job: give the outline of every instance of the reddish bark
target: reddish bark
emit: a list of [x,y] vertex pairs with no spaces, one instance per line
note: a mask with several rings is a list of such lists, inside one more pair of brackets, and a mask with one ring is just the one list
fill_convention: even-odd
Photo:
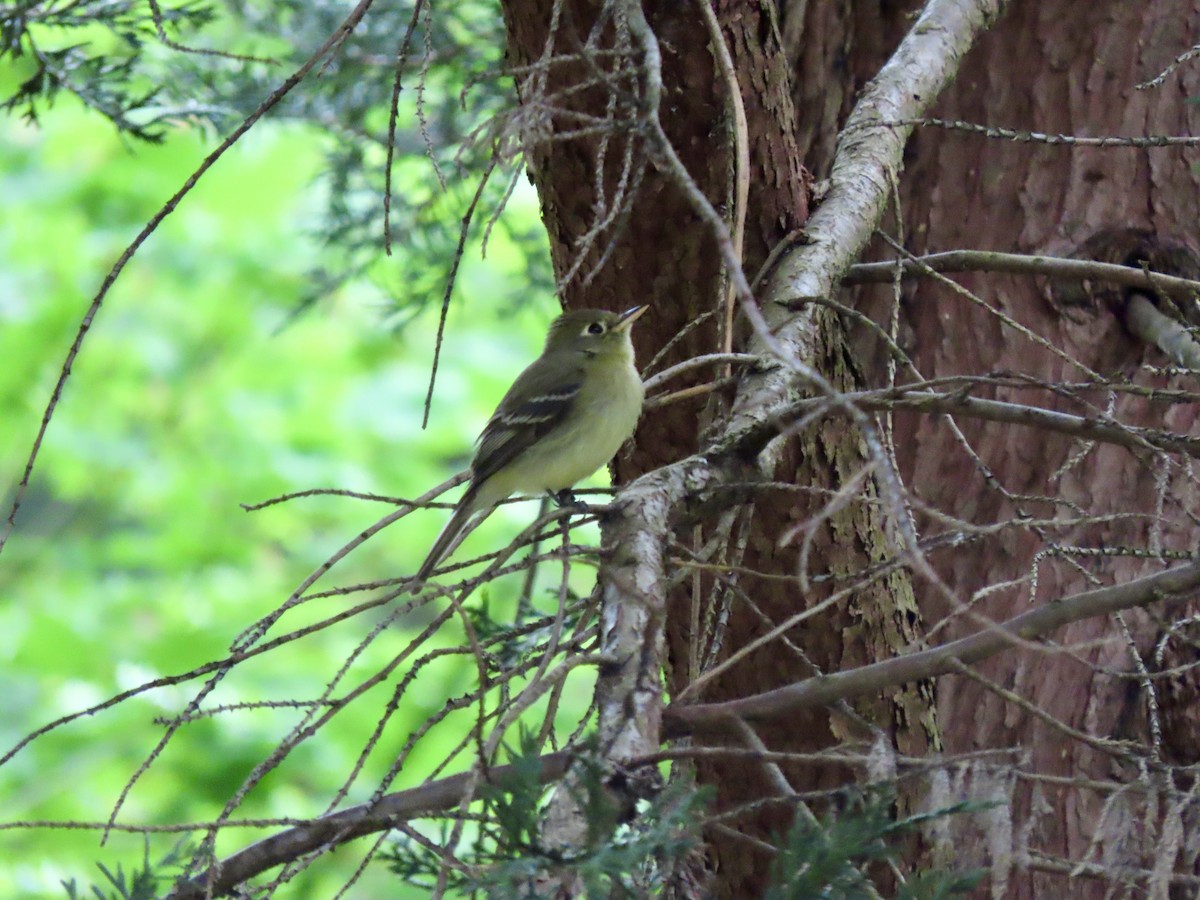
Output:
[[[903,235],[914,252],[965,247],[1067,253],[1100,227],[1146,228],[1187,242],[1200,197],[1188,150],[1078,149],[996,140],[926,127],[912,142],[901,179]],[[1194,8],[1182,3],[1034,3],[1018,2],[965,61],[959,78],[937,106],[942,118],[1077,134],[1193,133],[1200,70],[1187,67],[1156,91],[1135,92],[1133,84],[1158,74],[1194,30]],[[804,164],[821,178],[832,156],[837,130],[857,95],[911,25],[916,3],[790,3],[776,24],[768,5],[725,0],[716,4],[746,105],[752,164],[745,269],[752,276],[770,248],[808,215]],[[962,421],[962,433],[987,469],[985,473],[940,418],[897,414],[896,441],[902,478],[921,502],[980,526],[1027,516],[1156,512],[1155,466],[1123,449],[1100,445],[1059,473],[1079,447],[1070,440],[994,423]],[[1101,374],[1128,373],[1153,354],[1136,344],[1106,305],[1064,311],[1048,302],[1044,285],[1022,278],[973,275],[958,280],[1062,352],[1039,345],[948,289],[924,280],[905,290],[900,338],[924,376],[1018,372],[1037,381],[1083,381],[1087,375],[1066,356]],[[1171,522],[1154,532],[1145,518],[1107,521],[1052,534],[1023,528],[931,557],[954,602],[924,583],[917,589],[926,622],[937,623],[981,588],[1026,576],[1039,558],[1037,596],[1023,583],[989,593],[972,610],[1002,620],[1035,603],[1161,568],[1161,561],[1108,556],[1075,561],[1043,554],[1057,544],[1190,548],[1186,479],[1178,474],[1165,496]],[[576,278],[563,290],[566,305],[618,308],[645,301],[655,308],[638,335],[642,360],[700,314],[719,307],[720,275],[716,246],[681,190],[651,166],[629,216],[610,232],[616,246],[589,285]],[[1069,726],[1096,737],[1145,737],[1135,688],[1130,701],[1130,653],[1112,620],[1078,622],[1053,639],[1073,652],[1013,651],[978,667],[980,672]],[[714,205],[727,209],[733,167],[728,107],[701,18],[691,4],[665,4],[646,12],[664,52],[662,123],[693,179]],[[947,751],[1018,746],[1028,753],[1026,772],[1126,779],[1109,755],[1063,734],[978,682],[953,676],[938,684],[937,705]],[[821,672],[883,659],[919,637],[920,624],[903,609],[906,584],[880,581],[788,636]],[[595,216],[594,187],[600,143],[591,136],[538,145],[530,157],[558,272],[568,271]],[[821,490],[837,490],[865,459],[855,431],[835,417],[792,440],[774,479]],[[1030,844],[1047,855],[1084,859],[1104,797],[1085,791],[1053,787],[1040,790]],[[818,529],[809,571],[846,574],[880,559],[880,507],[861,498]],[[826,499],[780,492],[758,496],[744,567],[775,575],[796,573],[797,547],[778,548],[779,537],[818,512]],[[696,450],[700,425],[719,408],[693,398],[644,419],[632,459],[619,461],[618,475],[630,477]],[[837,318],[825,316],[816,365],[838,387],[851,390],[884,377],[878,346],[858,335],[851,351]],[[938,746],[916,687],[855,706],[858,714],[891,734],[901,752],[919,756]],[[703,694],[710,701],[741,696],[810,676],[813,668],[775,643],[736,666]],[[771,750],[815,750],[871,735],[844,715],[821,713],[760,731]],[[711,848],[722,897],[760,894],[769,857],[742,843],[714,838]],[[506,3],[512,63],[527,66],[542,54],[552,3]],[[770,622],[824,598],[829,589],[747,576],[741,582]],[[762,766],[700,766],[699,778],[716,785],[721,810],[771,792]],[[1124,422],[1189,431],[1196,412],[1124,393],[1110,410]],[[1011,896],[1102,896],[1107,885],[1034,870],[1011,877]],[[670,605],[671,689],[687,684],[690,607],[682,593]],[[556,43],[569,48],[592,28],[599,7],[577,0],[565,4]],[[847,777],[838,767],[794,766],[783,770],[797,791],[836,786]],[[768,630],[756,612],[734,603],[725,654]],[[1011,388],[989,395],[1074,412],[1095,410],[1047,391]],[[765,839],[787,825],[787,816],[772,808],[736,822],[742,833]],[[705,326],[678,343],[668,362],[717,350],[715,328]],[[889,289],[858,289],[850,302],[886,323]],[[611,140],[605,159],[606,185],[615,186],[625,142],[642,140],[629,130]],[[553,92],[593,74],[579,63],[552,66],[547,89]],[[1012,815],[1019,828],[1035,806],[1033,781],[1017,780]],[[600,88],[571,95],[565,107],[596,114],[606,93]],[[1150,616],[1125,617],[1143,652],[1156,637]],[[936,635],[944,641],[979,628],[979,621],[962,615]],[[607,252],[608,236],[588,251],[589,263]],[[1174,715],[1169,726],[1186,735],[1189,716]],[[934,533],[946,526],[920,515],[921,530]],[[1084,398],[1105,409],[1105,392]],[[1127,862],[1150,865],[1139,850]]]
[[[904,232],[914,253],[963,248],[1067,255],[1101,228],[1138,228],[1194,246],[1199,197],[1193,152],[1188,149],[1072,148],[1006,141],[926,127],[912,142],[902,183]],[[1154,91],[1133,87],[1165,69],[1197,23],[1195,4],[1019,3],[982,39],[933,113],[941,118],[1054,133],[1094,135],[1195,134],[1200,71],[1187,65]],[[1079,445],[1071,440],[995,423],[963,422],[963,433],[991,473],[1013,495],[1040,495],[1044,500],[1009,500],[992,487],[943,422],[926,416],[897,415],[897,444],[904,477],[919,498],[944,512],[978,523],[1008,520],[1020,511],[1040,518],[1067,515],[1069,502],[1091,515],[1140,512],[1144,517],[1081,527],[1053,536],[1063,545],[1149,548],[1157,538],[1166,549],[1187,551],[1194,543],[1194,527],[1184,513],[1194,489],[1177,469],[1165,494],[1166,521],[1154,536],[1157,461],[1102,445],[1055,478]],[[1020,695],[1058,721],[1096,737],[1147,740],[1130,654],[1113,620],[1087,620],[1054,635],[1056,645],[1080,646],[1079,655],[1026,650],[1003,654],[978,667],[981,674]],[[1086,374],[948,289],[923,280],[906,291],[903,314],[909,349],[923,376],[1016,371],[1037,381],[1084,381]],[[973,680],[951,677],[938,683],[938,709],[947,751],[965,752],[988,747],[1020,747],[1030,754],[1027,770],[1045,775],[1124,780],[1134,773],[1107,754],[1074,740]],[[1062,310],[1048,303],[1046,284],[1026,278],[972,275],[955,279],[1096,373],[1133,376],[1140,363],[1167,364],[1160,354],[1136,344],[1108,306]],[[976,612],[998,620],[1098,583],[1119,583],[1163,567],[1159,560],[1127,557],[1077,558],[1050,557],[1040,563],[1036,598],[1025,584],[991,594],[974,606]],[[1026,532],[1015,538],[983,543],[937,558],[938,570],[962,603],[983,587],[1026,576],[1051,543]],[[1029,840],[1033,849],[1069,859],[1083,859],[1102,819],[1103,794],[1048,786],[1037,793],[1049,807],[1034,818]],[[1120,394],[1110,409],[1103,391],[1088,394],[1094,408],[1040,391],[1009,389],[992,396],[1080,414],[1106,411],[1122,422],[1192,433],[1197,409]],[[1009,897],[1104,896],[1108,885],[1034,872],[1012,877]],[[1125,616],[1142,655],[1148,655],[1166,609]],[[1014,818],[1018,829],[1030,814],[1032,782],[1017,785]],[[880,57],[870,42],[852,54],[851,71],[871,71]],[[861,290],[857,304],[883,314],[889,290]],[[1130,845],[1117,854],[1120,862],[1148,868],[1154,857]],[[816,4],[806,34],[829,28],[828,6]],[[962,617],[940,636],[951,639],[976,629],[979,623]],[[938,622],[951,610],[938,601],[923,605],[927,622]],[[1186,719],[1168,698],[1165,717],[1177,725]],[[1099,852],[1108,852],[1124,838],[1115,827]],[[824,135],[822,110],[812,110],[813,135]],[[1171,383],[1142,373],[1135,380],[1150,387]]]

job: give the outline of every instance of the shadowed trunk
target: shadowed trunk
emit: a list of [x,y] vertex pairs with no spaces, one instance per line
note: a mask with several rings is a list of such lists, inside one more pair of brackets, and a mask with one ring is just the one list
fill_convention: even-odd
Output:
[[[928,629],[937,644],[1082,590],[1151,572],[1191,545],[1190,472],[1163,458],[996,422],[897,412],[893,425],[898,475],[910,493],[916,530],[922,537],[960,528],[962,542],[928,555],[936,581],[877,568],[896,553],[899,510],[887,502],[862,433],[841,415],[817,419],[759,462],[767,486],[676,532],[667,556],[678,566],[667,602],[668,689],[678,696],[704,668],[728,659],[781,621],[853,584],[847,596],[726,668],[690,700],[720,701],[893,657],[918,645]],[[757,738],[704,737],[735,746],[810,753],[838,746],[864,753],[883,737],[903,757],[1012,749],[1005,775],[958,772],[950,800],[1002,800],[1012,821],[965,816],[953,864],[994,866],[994,889],[1015,896],[1103,896],[1108,880],[1068,879],[1072,859],[1151,868],[1158,839],[1153,826],[1134,840],[1125,826],[1089,845],[1113,812],[1112,793],[1045,779],[1063,777],[1122,782],[1139,769],[1104,741],[1150,739],[1129,642],[1148,657],[1169,608],[1080,621],[1053,635],[1051,644],[1014,648],[935,686],[923,683],[757,726]],[[623,28],[590,2],[505,3],[510,55],[526,110],[540,110],[540,127],[562,134],[604,117],[607,129],[531,145],[530,162],[568,307],[653,305],[637,335],[643,364],[690,324],[712,314],[675,343],[660,367],[719,349],[724,284],[718,244],[686,195],[647,153],[635,98],[646,84],[570,56],[582,46],[637,48]],[[925,127],[910,144],[900,182],[900,217],[880,224],[914,253],[967,247],[1070,256],[1100,228],[1141,229],[1168,241],[1190,243],[1198,196],[1188,149],[1068,148]],[[965,59],[960,74],[935,107],[942,118],[1081,135],[1191,134],[1197,74],[1187,67],[1154,91],[1133,89],[1168,65],[1196,24],[1194,9],[1184,4],[1113,3],[1016,3]],[[773,247],[808,218],[810,175],[826,177],[841,126],[858,96],[912,25],[918,4],[718,2],[715,7],[744,105],[750,161],[743,269],[752,279]],[[974,395],[1188,433],[1194,408],[1115,388],[1105,377],[1163,387],[1170,378],[1136,371],[1144,361],[1165,362],[1132,338],[1121,321],[1123,299],[1065,306],[1044,279],[980,274],[955,276],[983,305],[928,279],[905,283],[898,309],[897,341],[922,377],[1006,374]],[[674,4],[646,10],[662,51],[661,124],[696,186],[732,225],[736,206],[735,115],[698,5]],[[615,466],[620,481],[689,455],[756,398],[763,375],[656,409],[642,420],[633,453]],[[730,898],[760,895],[772,856],[761,844],[788,827],[793,803],[751,807],[707,835],[717,893]],[[886,354],[866,330],[827,310],[816,314],[810,364],[842,392],[887,383]],[[698,764],[696,780],[716,787],[715,811],[731,811],[779,791],[771,769],[739,762]],[[845,764],[807,763],[778,768],[795,792],[839,787],[863,770]],[[889,328],[894,295],[891,287],[859,288],[839,298]],[[687,563],[711,540],[722,544],[737,573],[718,575]],[[1195,738],[1166,695],[1162,715],[1180,747]],[[696,626],[726,617],[721,643],[711,654]],[[900,808],[912,809],[929,786],[910,784],[901,791]],[[718,373],[696,369],[670,387],[702,385]],[[762,349],[743,322],[733,348]],[[1088,384],[1075,392],[1038,386],[1051,383]],[[1127,815],[1146,815],[1143,799],[1134,799]],[[1029,869],[1008,871],[1027,848]],[[788,312],[766,308],[769,323]]]

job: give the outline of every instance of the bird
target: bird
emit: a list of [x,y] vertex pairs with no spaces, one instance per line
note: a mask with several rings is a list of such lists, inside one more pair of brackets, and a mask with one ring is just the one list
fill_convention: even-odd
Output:
[[565,500],[571,487],[609,462],[635,429],[642,409],[644,388],[636,367],[631,335],[632,324],[650,308],[641,304],[621,313],[592,309],[566,311],[551,323],[542,354],[517,377],[480,433],[470,468],[470,483],[415,576],[424,582],[478,513],[481,522],[498,503],[515,493],[535,494],[547,492]]

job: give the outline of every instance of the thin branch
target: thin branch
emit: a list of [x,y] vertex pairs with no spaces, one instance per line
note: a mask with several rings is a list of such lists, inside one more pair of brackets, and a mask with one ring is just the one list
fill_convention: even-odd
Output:
[[1200,145],[1200,137],[1193,136],[1158,135],[1089,137],[1063,134],[1051,134],[992,126],[958,120],[946,120],[934,118],[888,120],[866,124],[858,127],[936,127],[948,130],[962,131],[1008,141],[1075,147],[1120,148],[1151,148]]
[[954,672],[958,666],[976,663],[1011,647],[1014,642],[1035,640],[1071,622],[1146,605],[1166,598],[1190,595],[1200,589],[1200,562],[1194,562],[1123,584],[1080,593],[1042,606],[973,635],[930,649],[789,685],[749,697],[718,703],[668,707],[664,714],[667,738],[718,725],[734,719],[774,719],[808,708],[879,692],[887,688]]
[[1123,321],[1132,333],[1146,342],[1155,346],[1175,362],[1194,371],[1200,369],[1200,345],[1182,323],[1161,311],[1142,294],[1133,294],[1125,305]]
[[1158,449],[1200,458],[1200,439],[1158,430],[1125,425],[1111,420],[1098,420],[1019,404],[968,397],[960,391],[952,393],[935,393],[902,387],[892,391],[873,391],[842,394],[843,403],[834,404],[826,397],[806,398],[792,403],[773,415],[764,416],[737,432],[727,434],[721,442],[705,451],[715,461],[726,455],[742,456],[759,452],[780,434],[797,427],[798,422],[808,423],[817,412],[842,413],[847,404],[861,410],[881,410],[906,407],[919,411],[962,415],[1050,430],[1082,439],[1099,441],[1137,449]]
[[644,389],[648,393],[662,384],[685,372],[715,364],[724,364],[727,368],[733,364],[737,364],[750,366],[761,365],[767,361],[757,355],[744,353],[713,353],[690,358],[685,360],[646,379],[644,383]]
[[158,0],[148,0],[148,4],[151,11],[153,21],[158,38],[164,45],[172,49],[183,53],[221,58],[244,62],[260,63],[271,65],[278,65],[279,61],[270,57],[261,57],[224,51],[218,49],[193,47],[182,44],[170,38],[166,33],[163,13]]
[[[1054,858],[1033,849],[1026,865],[1031,870],[1058,874],[1068,876],[1073,879],[1083,877],[1132,885],[1139,879],[1148,879],[1153,875],[1152,871],[1132,866],[1120,866]],[[1200,876],[1186,873],[1172,873],[1169,877],[1170,883],[1195,889],[1200,889]]]
[[329,53],[343,42],[366,14],[374,0],[359,0],[358,4],[318,49],[291,75],[286,79],[214,150],[206,157],[180,188],[150,219],[111,268],[82,318],[44,412],[21,478],[16,488],[7,519],[0,529],[0,553],[12,531],[47,430],[61,397],[75,360],[102,304],[123,269],[159,225],[178,205],[215,163],[270,110],[274,107]]
[[1195,45],[1177,56],[1168,66],[1153,79],[1135,85],[1135,89],[1141,91],[1161,86],[1168,77],[1183,63],[1195,57],[1200,54],[1200,45]]
[[406,31],[396,55],[394,63],[394,74],[388,120],[384,171],[385,181],[383,196],[383,226],[384,248],[386,255],[392,256],[391,213],[392,179],[399,100],[402,89],[402,78],[412,38],[421,14],[424,0],[415,0]]
[[487,166],[480,178],[479,183],[471,201],[460,222],[460,233],[454,256],[447,274],[445,288],[439,315],[429,382],[424,404],[422,430],[428,425],[445,330],[451,298],[456,282],[458,270],[465,251],[467,240],[476,209],[489,179],[499,161],[498,152],[494,147]]
[[986,251],[956,250],[902,260],[858,264],[850,267],[842,279],[842,284],[890,283],[898,266],[906,277],[918,276],[927,268],[941,273],[977,271],[1040,275],[1068,278],[1100,280],[1128,287],[1160,292],[1179,299],[1190,299],[1200,296],[1200,282],[1155,272],[1148,272],[1128,266],[1099,262],[1038,255],[1034,256]]
[[[750,178],[749,174],[750,166],[748,124],[736,70],[718,20],[709,0],[696,0],[709,35],[709,43],[724,82],[733,116],[733,130],[735,150],[735,177],[733,239],[733,251],[740,261],[743,256],[744,238]],[[737,291],[732,275],[730,275],[724,303],[725,313],[722,331],[721,353],[731,354]],[[731,374],[731,367],[727,365],[723,373],[726,378]]]
[[[352,807],[280,833],[250,846],[215,864],[203,873],[174,887],[165,900],[199,900],[232,894],[237,885],[270,869],[289,862],[317,849],[337,846],[362,836],[394,827],[397,823],[450,809],[462,801],[465,786],[473,779],[480,785],[502,786],[526,764],[492,767],[484,777],[476,771],[457,774],[419,787],[386,795],[377,801]],[[539,781],[544,784],[561,778],[574,754],[565,750],[539,757]]]
[[[976,398],[957,393],[909,392],[900,387],[894,394],[877,394],[847,395],[862,408],[872,410],[907,408],[916,411],[960,415],[987,420],[1015,424],[1068,435],[1082,439],[1098,441],[1138,449],[1158,449],[1200,458],[1200,439],[1158,430],[1125,425],[1112,421],[1103,421],[1021,404]],[[811,407],[814,401],[802,401],[797,407]]]

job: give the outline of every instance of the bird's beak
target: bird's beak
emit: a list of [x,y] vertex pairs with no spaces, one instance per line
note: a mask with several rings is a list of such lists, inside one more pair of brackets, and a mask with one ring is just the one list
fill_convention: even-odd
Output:
[[621,331],[626,331],[631,328],[632,324],[650,308],[647,304],[629,309],[620,314],[619,320],[614,330]]

